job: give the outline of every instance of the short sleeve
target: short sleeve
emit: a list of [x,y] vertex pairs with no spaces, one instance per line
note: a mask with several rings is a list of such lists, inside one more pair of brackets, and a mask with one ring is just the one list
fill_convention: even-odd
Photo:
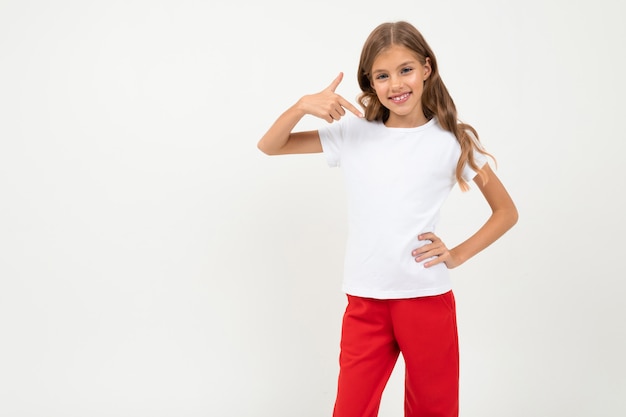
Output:
[[[463,170],[462,176],[465,181],[469,182],[473,180],[478,173],[470,167],[468,163],[466,163]],[[475,150],[474,155],[474,160],[477,166],[481,168],[488,162],[488,157],[484,154]]]
[[339,167],[341,164],[341,152],[344,136],[344,125],[347,118],[340,119],[341,120],[325,126],[319,129],[318,131],[322,148],[327,162],[330,167]]

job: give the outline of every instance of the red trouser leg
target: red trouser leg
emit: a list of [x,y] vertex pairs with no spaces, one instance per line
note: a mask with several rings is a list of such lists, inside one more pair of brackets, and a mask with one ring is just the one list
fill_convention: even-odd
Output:
[[348,296],[349,301],[343,320],[340,361],[340,370],[337,395],[333,417],[376,417],[379,409],[382,393],[397,360],[399,353],[398,346],[394,338],[391,318],[388,303],[384,300],[377,300]]
[[405,417],[458,417],[459,358],[458,341],[454,295],[450,292],[442,295],[403,300],[392,301],[391,307],[395,333],[406,365],[405,388]]
[[349,303],[344,316],[341,346],[339,382],[334,417],[376,417],[382,394],[401,350],[406,366],[405,417],[458,417],[459,355],[455,307],[453,293],[449,293],[437,296],[395,300],[377,300],[348,296]]

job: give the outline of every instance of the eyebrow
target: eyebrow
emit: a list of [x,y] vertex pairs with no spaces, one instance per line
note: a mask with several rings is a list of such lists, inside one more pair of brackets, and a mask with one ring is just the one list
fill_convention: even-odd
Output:
[[[406,61],[396,67],[399,68],[412,64],[413,64],[417,61],[412,60],[410,61]],[[383,72],[386,72],[386,70],[382,69],[375,69],[377,70],[372,70],[372,74]]]

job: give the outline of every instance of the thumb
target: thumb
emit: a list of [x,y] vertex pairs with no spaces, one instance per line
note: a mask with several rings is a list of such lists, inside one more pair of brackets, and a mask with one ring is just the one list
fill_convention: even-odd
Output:
[[343,72],[340,72],[339,74],[332,82],[327,88],[327,90],[329,90],[333,92],[335,92],[336,89],[341,82],[343,78]]

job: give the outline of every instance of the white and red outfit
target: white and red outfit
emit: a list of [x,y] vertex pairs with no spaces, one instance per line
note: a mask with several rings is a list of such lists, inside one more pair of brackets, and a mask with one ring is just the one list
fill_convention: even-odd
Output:
[[[347,115],[342,119],[319,130],[323,151],[330,166],[342,168],[347,193],[349,230],[346,252],[343,285],[349,301],[344,318],[342,332],[339,385],[334,417],[375,417],[377,413],[382,392],[400,352],[406,362],[406,416],[458,416],[458,348],[454,299],[448,270],[443,263],[429,268],[417,263],[411,253],[418,246],[428,243],[416,240],[418,235],[425,232],[435,232],[441,207],[456,183],[455,172],[460,153],[460,145],[453,134],[442,129],[435,118],[421,126],[413,128],[388,128],[381,122],[373,122]],[[477,174],[466,165],[462,177],[469,182]],[[476,154],[476,161],[480,167],[487,161],[483,154]]]

